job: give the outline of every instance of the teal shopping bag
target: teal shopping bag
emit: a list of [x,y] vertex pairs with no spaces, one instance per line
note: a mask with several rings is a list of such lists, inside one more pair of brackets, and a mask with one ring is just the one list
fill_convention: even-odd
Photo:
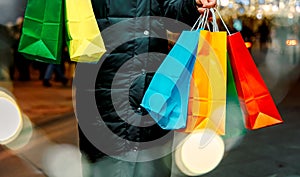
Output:
[[24,19],[20,41],[18,48],[18,51],[24,55],[28,59],[57,64],[61,62],[61,58],[63,41],[63,1],[59,0],[28,0],[25,12]]
[[141,106],[145,108],[149,113],[152,118],[156,121],[161,128],[171,130],[184,128],[186,124],[188,105],[189,90],[190,86],[190,81],[195,60],[196,52],[198,44],[200,30],[195,30],[193,31],[183,31],[175,44],[158,69],[153,77],[152,81],[146,91],[142,101]]
[[223,135],[223,139],[228,139],[232,138],[239,137],[247,133],[247,129],[245,127],[244,116],[241,109],[239,99],[236,88],[233,74],[230,62],[229,56],[227,54],[227,83],[226,104],[226,133],[224,137]]

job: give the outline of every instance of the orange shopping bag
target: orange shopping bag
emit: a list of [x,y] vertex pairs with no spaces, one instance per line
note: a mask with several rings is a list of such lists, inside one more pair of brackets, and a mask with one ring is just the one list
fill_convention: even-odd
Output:
[[190,85],[190,92],[188,110],[187,127],[182,131],[187,132],[191,132],[205,128],[210,128],[214,130],[219,134],[225,134],[225,126],[226,104],[226,68],[227,50],[226,52],[227,45],[226,43],[227,33],[222,31],[223,32],[216,31],[212,32],[205,30],[201,30],[200,33],[197,56],[192,75],[192,79]]

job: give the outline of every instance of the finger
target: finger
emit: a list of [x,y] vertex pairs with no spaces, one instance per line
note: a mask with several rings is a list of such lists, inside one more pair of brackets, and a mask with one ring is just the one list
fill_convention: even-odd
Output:
[[197,0],[195,1],[196,3],[197,8],[198,7],[202,7],[203,6],[203,2],[202,4],[201,0]]
[[[199,13],[203,14],[207,9],[208,8],[200,7],[197,9]],[[212,14],[209,12],[207,19],[208,21],[212,21]]]
[[197,9],[199,13],[203,14],[206,9],[207,8],[199,7]]
[[200,0],[200,1],[202,5],[207,4],[207,0]]
[[[214,0],[207,1],[208,0],[202,0],[203,3],[203,7],[210,8],[215,6],[216,5],[216,1]],[[205,4],[203,1],[206,1]]]

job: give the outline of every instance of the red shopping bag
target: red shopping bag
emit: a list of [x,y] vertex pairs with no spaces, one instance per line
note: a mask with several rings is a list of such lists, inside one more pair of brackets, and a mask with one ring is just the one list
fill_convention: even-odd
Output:
[[257,67],[253,60],[251,55],[248,50],[244,44],[244,40],[239,32],[237,32],[228,36],[228,52],[231,63],[235,81],[237,90],[241,103],[242,108],[245,113],[245,124],[247,128],[251,130],[273,125],[283,122],[271,95]]

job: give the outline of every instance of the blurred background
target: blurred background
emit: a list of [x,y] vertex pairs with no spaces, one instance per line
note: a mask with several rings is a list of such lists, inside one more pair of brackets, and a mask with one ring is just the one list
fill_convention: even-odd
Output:
[[[53,72],[51,79],[46,82],[44,78],[48,64],[34,61],[29,61],[17,52],[17,48],[22,25],[24,12],[26,7],[26,0],[0,0],[0,135],[4,133],[7,127],[3,126],[4,124],[18,122],[16,129],[18,136],[12,137],[10,141],[4,143],[0,136],[0,177],[43,177],[47,176],[64,177],[73,177],[80,176],[80,155],[77,148],[77,132],[76,119],[74,114],[72,96],[72,81],[76,64],[71,62],[66,58],[57,68],[64,73],[64,77],[68,82],[60,76],[58,72]],[[267,85],[282,116],[284,124],[249,132],[243,136],[226,143],[227,151],[220,165],[213,171],[202,176],[216,177],[300,177],[300,96],[299,92],[300,86],[300,47],[299,43],[300,31],[300,0],[220,0],[219,9],[228,27],[232,33],[241,32],[246,45]],[[12,104],[17,116],[15,122],[5,118],[7,110],[3,110],[6,103]]]

